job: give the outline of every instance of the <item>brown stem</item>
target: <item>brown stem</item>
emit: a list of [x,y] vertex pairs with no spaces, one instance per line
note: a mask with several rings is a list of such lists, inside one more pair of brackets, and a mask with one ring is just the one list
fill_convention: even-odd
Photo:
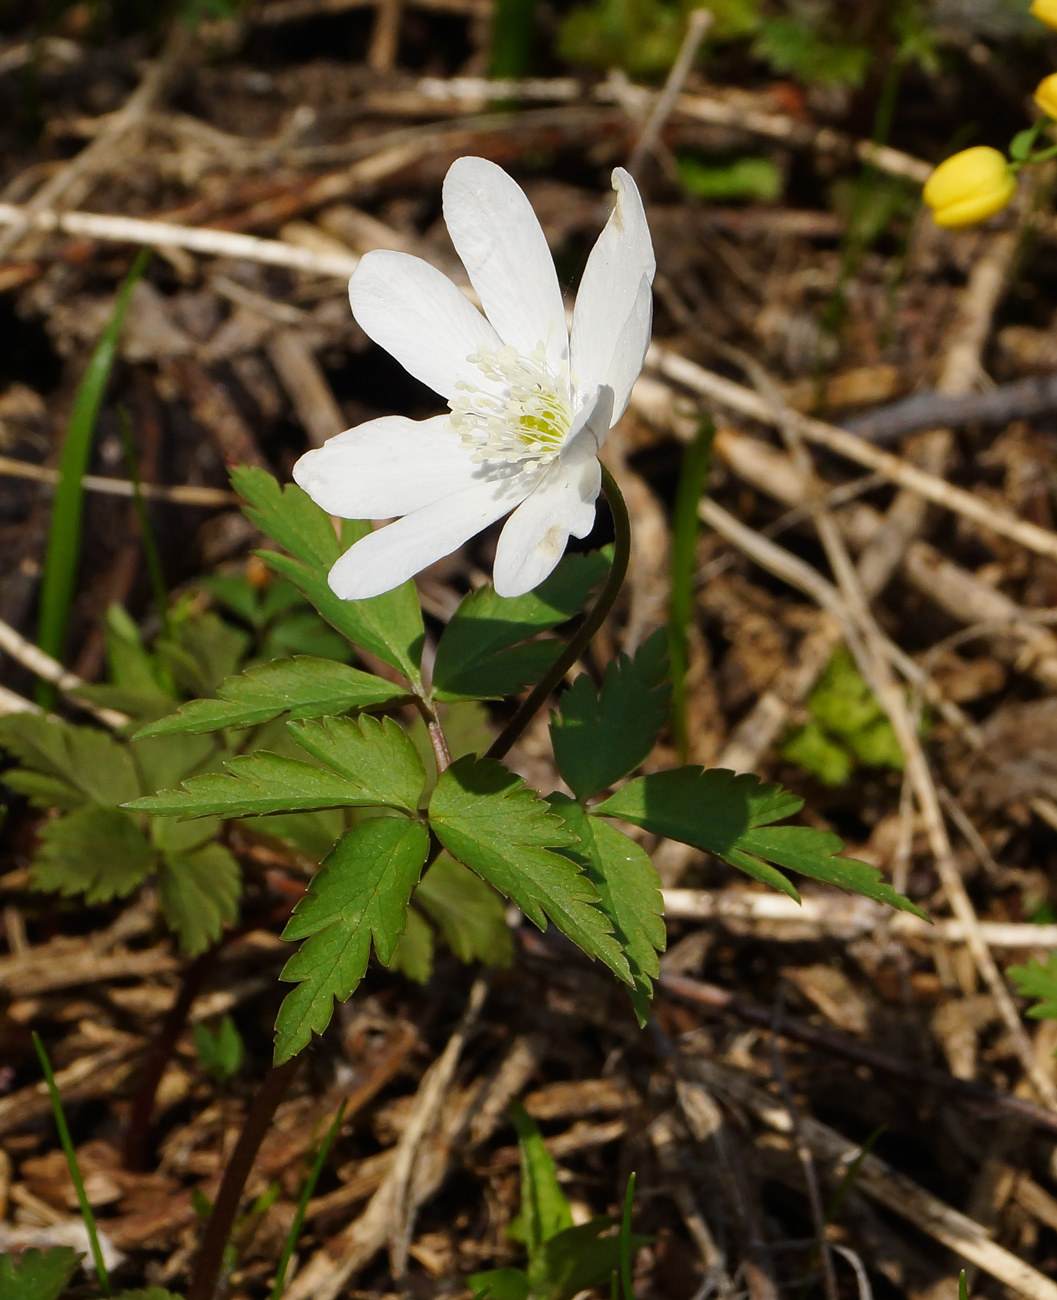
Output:
[[444,731],[432,703],[419,696],[415,703],[426,725],[437,768],[438,775],[442,774],[451,764],[450,752]]
[[201,1243],[187,1294],[188,1300],[214,1300],[223,1265],[225,1251],[240,1205],[245,1185],[261,1144],[274,1116],[298,1069],[301,1057],[296,1056],[280,1065],[271,1067],[251,1105],[235,1147],[224,1173]]
[[252,930],[277,923],[284,924],[296,904],[293,900],[282,904],[263,916],[258,916],[245,920],[222,935],[215,945],[197,958],[185,969],[178,998],[163,1021],[162,1026],[144,1062],[131,1108],[124,1146],[125,1167],[132,1171],[141,1171],[146,1167],[147,1139],[158,1087],[186,1024],[193,1004],[209,971],[224,948]]
[[184,1028],[192,1005],[217,954],[215,947],[197,958],[185,969],[178,996],[166,1016],[144,1062],[133,1098],[124,1143],[124,1162],[126,1169],[135,1172],[145,1171],[147,1163],[147,1139],[158,1087]]

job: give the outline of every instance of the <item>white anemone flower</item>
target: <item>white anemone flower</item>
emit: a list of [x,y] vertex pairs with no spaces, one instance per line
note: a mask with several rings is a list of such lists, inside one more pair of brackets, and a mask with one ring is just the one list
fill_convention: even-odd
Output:
[[450,166],[443,186],[443,212],[450,235],[484,310],[482,315],[454,283],[427,262],[401,252],[378,250],[365,254],[349,282],[352,312],[366,334],[448,402],[448,413],[418,422],[397,415],[375,419],[338,435],[299,459],[293,479],[329,514],[354,519],[399,517],[355,543],[330,569],[329,585],[343,599],[363,599],[386,592],[446,555],[506,514],[494,561],[494,587],[503,597],[521,596],[545,580],[563,555],[570,535],[583,538],[593,526],[602,477],[597,452],[626,407],[650,340],[655,259],[640,195],[628,171],[613,171],[616,205],[585,266],[569,330],[555,268],[541,227],[524,192],[499,166],[478,157],[463,157]]

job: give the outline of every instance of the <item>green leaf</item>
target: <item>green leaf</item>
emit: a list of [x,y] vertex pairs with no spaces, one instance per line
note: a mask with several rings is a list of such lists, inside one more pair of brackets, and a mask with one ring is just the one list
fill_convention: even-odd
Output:
[[306,606],[290,612],[275,620],[268,628],[259,652],[259,658],[265,660],[301,655],[307,655],[346,663],[353,653],[350,643],[312,609]]
[[236,920],[241,892],[241,874],[237,861],[226,848],[217,844],[209,844],[195,852],[184,854],[167,854],[162,857],[158,878],[159,893],[162,910],[170,927],[174,930],[185,953],[193,957],[199,955],[220,937],[224,924]]
[[1037,127],[1030,127],[1016,133],[1009,144],[1009,156],[1016,161],[1022,162],[1026,160],[1031,152],[1035,140],[1038,134]]
[[[558,50],[563,58],[605,69],[618,67],[633,77],[664,75],[675,60],[685,33],[687,14],[699,5],[699,0],[684,0],[681,4],[667,0],[595,0],[593,4],[573,9],[562,21]],[[757,27],[760,0],[708,0],[707,6],[715,20],[709,34],[709,42],[730,39],[751,33]]]
[[172,703],[171,682],[158,660],[145,649],[137,625],[121,606],[112,604],[106,612],[104,625],[109,677],[114,686],[145,696],[155,696]]
[[660,879],[649,857],[643,849],[620,830],[599,818],[591,817],[576,803],[561,794],[552,794],[549,799],[551,805],[579,838],[579,843],[562,851],[581,865],[599,893],[602,908],[611,921],[616,938],[623,948],[633,980],[632,1000],[640,1025],[646,1024],[653,993],[653,981],[660,972],[658,953],[667,947]]
[[160,1287],[149,1287],[144,1289],[125,1291],[119,1293],[113,1300],[183,1300],[178,1295]]
[[593,587],[604,577],[610,559],[606,551],[567,555],[544,583],[520,598],[500,598],[489,583],[465,597],[440,638],[432,676],[436,697],[441,700],[500,698],[516,693],[540,679],[562,648],[554,640],[526,642],[528,638],[563,623],[583,609]]
[[229,759],[224,773],[207,773],[184,781],[182,790],[169,790],[131,802],[128,808],[158,816],[195,817],[211,815],[230,817],[351,806],[392,807],[414,812],[425,781],[422,765],[408,737],[394,720],[365,716],[357,720],[335,718],[287,724],[298,745],[334,771],[292,758],[264,752]]
[[[580,1292],[609,1284],[612,1274],[620,1268],[621,1236],[612,1233],[605,1235],[613,1226],[614,1220],[607,1216],[598,1216],[585,1223],[565,1229],[544,1244],[534,1279],[539,1278],[534,1292],[544,1300],[570,1300]],[[632,1251],[650,1242],[649,1238],[632,1235],[631,1240]]]
[[405,928],[410,893],[418,879],[429,850],[429,835],[424,825],[401,818],[375,818],[352,829],[343,836],[310,884],[308,894],[298,905],[282,936],[285,941],[306,940],[286,964],[279,978],[298,985],[283,1001],[276,1024],[275,1062],[286,1061],[309,1043],[312,1033],[321,1034],[331,1019],[334,1001],[346,1001],[366,972],[372,939],[380,961],[391,962],[398,941]]
[[57,1246],[42,1251],[36,1248],[25,1249],[18,1257],[8,1254],[0,1254],[0,1300],[58,1300],[79,1267],[82,1255],[71,1247]]
[[491,966],[509,967],[513,960],[513,942],[500,895],[481,878],[445,853],[441,853],[425,873],[415,892],[414,901],[437,925],[451,950],[464,964],[480,960]]
[[155,853],[133,818],[115,808],[85,806],[44,825],[41,831],[41,847],[32,867],[33,886],[43,891],[57,891],[66,896],[83,895],[87,903],[92,904],[126,896],[141,883],[154,867]]
[[[263,608],[262,594],[254,584],[250,582],[245,573],[212,573],[201,578],[198,583],[219,604],[242,619],[256,630],[262,630],[267,620]],[[301,604],[302,597],[292,585],[281,580],[274,580],[268,583],[269,588],[279,587],[291,604]]]
[[[86,802],[107,806],[115,806],[136,797],[140,789],[129,749],[115,738],[96,728],[72,726],[59,720],[28,713],[19,713],[0,718],[0,746],[18,759],[29,773],[47,778],[45,783],[23,780],[20,771],[4,773],[4,780],[13,788],[28,795],[39,806],[75,807]],[[48,789],[64,797],[54,803],[40,797]]]
[[331,660],[300,656],[272,661],[249,669],[241,675],[226,678],[217,689],[218,699],[196,700],[182,706],[176,713],[152,723],[136,734],[139,738],[186,732],[207,732],[226,727],[246,727],[266,722],[287,711],[292,719],[314,718],[327,714],[379,707],[407,697],[405,693],[383,679]]
[[874,52],[866,45],[832,40],[819,25],[818,30],[801,14],[766,19],[753,47],[753,53],[767,61],[776,72],[792,74],[808,84],[860,86],[874,57]]
[[596,889],[572,861],[550,850],[575,843],[575,835],[520,778],[494,760],[466,757],[452,764],[440,779],[430,801],[429,814],[432,827],[447,851],[509,898],[542,930],[548,918],[589,956],[599,958],[625,982],[632,981],[627,962],[602,910]]
[[785,740],[779,752],[784,759],[801,767],[815,776],[827,786],[836,787],[845,784],[852,774],[853,759],[847,748],[829,737],[816,720],[810,718],[806,725],[797,730]]
[[661,628],[639,647],[633,658],[623,655],[608,664],[600,693],[586,673],[581,674],[561,697],[559,714],[552,714],[550,728],[558,769],[579,800],[584,800],[619,780],[644,763],[668,718],[671,690],[668,674],[667,635]]
[[522,1270],[515,1268],[502,1268],[475,1273],[469,1276],[465,1282],[475,1300],[529,1300],[529,1282],[527,1276]]
[[771,203],[781,196],[784,186],[782,173],[770,158],[759,156],[743,156],[722,162],[707,159],[688,154],[680,154],[676,158],[679,178],[685,190],[692,196],[718,202],[753,199]]
[[886,723],[898,756],[896,770],[902,770],[903,759],[882,706],[859,671],[847,646],[841,646],[834,654],[818,681],[808,700],[810,716],[829,732],[847,741],[855,748],[857,737],[880,723]]
[[194,851],[212,841],[217,835],[222,824],[221,819],[214,817],[201,818],[191,821],[181,821],[174,818],[152,817],[149,821],[151,841],[159,852],[178,855]]
[[558,1182],[554,1161],[547,1150],[538,1126],[520,1103],[515,1101],[510,1108],[510,1114],[517,1133],[521,1168],[521,1209],[517,1220],[520,1239],[525,1243],[529,1258],[529,1275],[531,1281],[543,1246],[548,1241],[573,1225],[572,1209]]
[[221,1019],[214,1033],[205,1022],[200,1021],[192,1024],[192,1033],[196,1054],[203,1069],[209,1077],[219,1081],[231,1079],[241,1067],[245,1056],[245,1049],[242,1037],[230,1014],[225,1014]]
[[181,790],[167,790],[134,801],[126,805],[130,810],[165,817],[192,818],[206,816],[234,817],[324,808],[375,804],[379,801],[345,778],[309,763],[265,752],[229,759],[224,773],[207,773],[184,781]]
[[421,915],[412,907],[407,910],[406,918],[407,924],[403,935],[399,938],[389,964],[389,968],[420,984],[426,984],[432,975],[434,960],[433,930]]
[[696,434],[684,451],[673,505],[669,570],[668,627],[668,649],[672,684],[671,713],[672,740],[680,762],[685,762],[688,756],[687,708],[689,655],[689,629],[696,616],[697,541],[701,530],[700,509],[702,496],[706,489],[711,462],[715,430],[714,419],[707,413],[699,417]]
[[416,810],[426,780],[422,764],[408,735],[393,718],[377,719],[368,715],[357,719],[327,718],[290,724],[290,731],[299,746],[361,788],[377,805],[399,808],[411,813]]
[[808,700],[810,719],[806,726],[791,735],[782,748],[783,756],[798,763],[830,785],[844,784],[856,763],[902,771],[904,766],[903,753],[886,714],[857,667],[848,649],[842,645],[833,656]]
[[1045,965],[1035,959],[1025,966],[1013,966],[1007,969],[1007,976],[1013,981],[1020,996],[1040,999],[1037,1005],[1029,1009],[1027,1014],[1033,1018],[1057,1018],[1057,953],[1051,953]]
[[182,688],[198,696],[212,696],[223,679],[236,672],[248,651],[251,640],[249,634],[210,612],[199,613],[189,604],[185,612],[175,611],[170,621],[170,635],[158,637],[155,643],[155,653]]
[[805,827],[776,827],[770,824],[797,811],[803,802],[774,785],[762,785],[754,775],[690,766],[637,778],[592,810],[596,813],[621,819],[660,835],[685,842],[716,856],[797,899],[799,895],[787,877],[770,863],[791,868],[802,874],[924,917],[919,909],[885,883],[876,868],[860,861],[835,856],[843,847],[838,835]]
[[220,743],[211,736],[174,735],[161,737],[131,740],[129,747],[139,772],[141,790],[152,791],[171,787],[203,770],[216,770],[224,753]]
[[347,827],[346,813],[341,809],[327,809],[301,813],[280,814],[246,819],[241,823],[243,830],[287,845],[317,862],[321,862]]
[[421,689],[420,662],[424,631],[415,586],[410,581],[392,591],[369,600],[343,601],[328,586],[327,575],[342,551],[371,530],[368,522],[346,521],[340,544],[328,516],[295,484],[281,489],[275,479],[259,468],[243,466],[232,470],[232,484],[247,503],[245,513],[256,526],[294,558],[263,551],[262,555],[269,565],[292,582],[330,624],[352,641],[401,671],[417,689]]

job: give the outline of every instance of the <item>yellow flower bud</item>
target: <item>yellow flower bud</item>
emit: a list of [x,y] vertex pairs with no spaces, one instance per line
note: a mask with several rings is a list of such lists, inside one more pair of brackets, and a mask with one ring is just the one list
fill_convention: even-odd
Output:
[[1030,13],[1051,29],[1057,30],[1057,0],[1034,0],[1030,8]]
[[933,217],[937,225],[950,228],[966,227],[983,222],[1006,206],[1016,192],[1016,178],[1005,156],[991,146],[976,146],[960,152],[942,162],[933,172],[924,186],[923,199],[933,211]]
[[1057,73],[1049,75],[1041,81],[1036,89],[1034,96],[1035,102],[1044,113],[1051,118],[1057,119]]

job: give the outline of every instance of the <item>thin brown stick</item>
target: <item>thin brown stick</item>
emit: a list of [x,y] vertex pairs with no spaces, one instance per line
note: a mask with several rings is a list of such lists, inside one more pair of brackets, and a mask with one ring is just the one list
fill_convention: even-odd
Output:
[[701,44],[714,20],[713,12],[704,8],[694,8],[688,16],[686,32],[663,89],[657,99],[630,156],[627,167],[632,176],[638,177],[647,156],[656,148],[665,125],[674,108]]
[[14,204],[0,202],[0,225],[26,226],[46,232],[58,231],[70,235],[152,247],[175,247],[211,256],[230,257],[345,279],[351,275],[360,259],[353,254],[323,254],[282,242],[229,231],[99,213],[63,212],[47,209],[33,212]]
[[[1057,533],[1021,519],[988,504],[984,499],[932,475],[840,428],[790,410],[788,421],[805,440],[824,446],[839,455],[879,473],[888,480],[914,492],[920,496],[1048,558],[1057,559]],[[657,345],[651,345],[646,364],[659,373],[727,409],[773,426],[780,422],[772,404],[750,390]]]
[[825,1210],[811,1149],[805,1139],[800,1115],[782,1059],[779,1040],[784,1009],[784,985],[772,1016],[771,1049],[772,1070],[790,1121],[793,1144],[803,1173],[818,1255],[821,1265],[824,1292],[828,1300],[839,1300],[838,1285],[826,1229]]
[[[139,485],[142,496],[147,499],[164,501],[168,503],[212,508],[229,506],[238,502],[238,496],[229,490],[193,485],[166,485],[144,482]],[[58,470],[0,455],[0,475],[55,485],[61,477]],[[130,480],[85,474],[80,482],[86,490],[128,498],[135,497],[135,487]]]
[[327,1250],[317,1252],[291,1284],[285,1300],[335,1300],[358,1270],[389,1242],[395,1269],[406,1256],[407,1241],[414,1210],[413,1176],[422,1141],[437,1121],[467,1037],[487,996],[487,984],[479,979],[473,986],[465,1013],[443,1052],[426,1073],[416,1095],[414,1112],[396,1147],[388,1173],[362,1214],[333,1243],[341,1252],[337,1259]]
[[51,683],[78,706],[112,729],[120,729],[130,721],[128,716],[115,710],[94,704],[76,694],[88,684],[25,638],[6,622],[0,620],[0,650],[8,655],[42,680]]
[[[788,927],[790,942],[806,930],[847,940],[875,933],[883,926],[894,938],[956,943],[965,941],[965,928],[958,919],[938,919],[931,924],[908,913],[893,914],[888,907],[861,896],[843,894],[837,890],[803,895],[800,902],[782,894],[755,892],[733,887],[718,891],[683,888],[662,889],[665,915],[671,919],[713,920],[738,926],[766,926],[770,937],[781,940],[783,927]],[[1057,949],[1057,924],[980,921],[980,933],[989,947],[1025,951]]]
[[[855,1188],[884,1206],[1029,1300],[1057,1300],[1057,1284],[1008,1250],[994,1242],[983,1227],[939,1199],[872,1153],[862,1156],[860,1148],[829,1127],[809,1117],[803,1117],[803,1133],[816,1159],[830,1165],[835,1176],[840,1177],[856,1162]],[[685,1059],[685,1067],[729,1100],[748,1109],[771,1130],[788,1135],[792,1124],[786,1111],[775,1098],[755,1087],[742,1072],[704,1057]]]
[[95,172],[112,163],[115,150],[127,134],[141,123],[166,88],[175,70],[187,55],[192,39],[191,26],[177,19],[173,24],[163,50],[122,108],[108,118],[102,130],[86,147],[42,186],[23,208],[20,218],[0,236],[0,258],[5,257],[34,225],[37,215],[65,200],[75,205],[85,197]]
[[980,925],[956,864],[933,779],[903,693],[890,670],[890,644],[868,611],[856,574],[839,537],[831,529],[822,535],[844,590],[837,592],[809,565],[735,521],[711,500],[704,500],[700,510],[703,520],[721,525],[726,536],[774,574],[811,595],[843,624],[848,643],[887,714],[906,758],[907,772],[925,823],[934,860],[954,916],[964,928],[965,940],[978,970],[996,1000],[1024,1068],[1043,1100],[1057,1108],[1057,1088],[1047,1074],[1037,1068],[1030,1042],[1004,980],[981,933]]

